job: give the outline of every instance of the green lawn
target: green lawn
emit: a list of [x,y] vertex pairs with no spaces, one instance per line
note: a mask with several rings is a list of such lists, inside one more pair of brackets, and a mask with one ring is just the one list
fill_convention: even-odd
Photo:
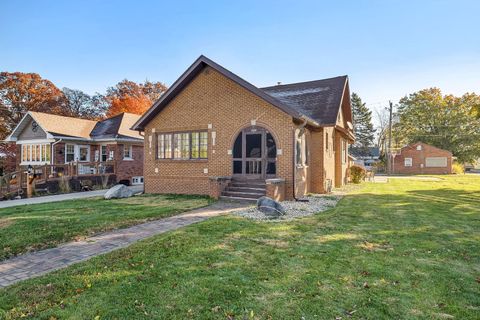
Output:
[[219,217],[143,241],[134,245],[48,275],[20,283],[0,291],[0,307],[7,317],[15,318],[24,315],[42,319],[140,319],[144,318],[179,319],[355,319],[478,319],[480,310],[480,176],[450,176],[441,181],[427,181],[398,179],[386,184],[366,184],[342,200],[336,208],[308,218],[282,223],[256,222],[232,216]]
[[199,196],[148,195],[143,195],[125,199],[105,200],[98,198],[94,198],[15,207],[0,209],[0,260],[25,252],[55,246],[63,242],[116,228],[120,228],[150,220],[174,215],[187,210],[208,205],[210,201],[208,198]]

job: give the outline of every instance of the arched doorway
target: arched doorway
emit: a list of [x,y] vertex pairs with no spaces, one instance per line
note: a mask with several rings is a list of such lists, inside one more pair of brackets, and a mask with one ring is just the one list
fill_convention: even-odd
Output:
[[232,153],[233,157],[233,176],[238,178],[253,179],[262,179],[275,177],[276,173],[276,162],[277,150],[275,140],[270,132],[264,128],[255,126],[244,129],[239,133],[235,140]]

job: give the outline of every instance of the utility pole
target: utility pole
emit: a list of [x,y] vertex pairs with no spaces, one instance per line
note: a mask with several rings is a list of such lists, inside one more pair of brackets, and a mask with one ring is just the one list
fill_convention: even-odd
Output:
[[392,161],[391,157],[392,137],[392,113],[393,105],[391,101],[389,101],[389,130],[388,147],[387,151],[388,167],[388,172],[389,176],[392,172]]

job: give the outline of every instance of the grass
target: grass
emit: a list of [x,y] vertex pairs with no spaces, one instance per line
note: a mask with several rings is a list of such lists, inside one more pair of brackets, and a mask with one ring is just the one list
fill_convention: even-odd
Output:
[[93,198],[13,207],[0,209],[0,260],[26,252],[55,246],[60,243],[117,228],[122,228],[149,220],[171,216],[192,209],[208,205],[210,201],[207,197],[195,196],[157,195],[143,195],[124,199],[106,200],[99,198]]
[[289,222],[273,223],[252,221],[232,216],[223,216],[145,240],[131,246],[65,269],[0,290],[0,306],[6,318],[26,316],[41,319],[276,319],[423,319],[477,319],[480,312],[480,176],[450,176],[438,181],[394,179],[388,184],[366,184],[341,200],[337,207],[317,215]]

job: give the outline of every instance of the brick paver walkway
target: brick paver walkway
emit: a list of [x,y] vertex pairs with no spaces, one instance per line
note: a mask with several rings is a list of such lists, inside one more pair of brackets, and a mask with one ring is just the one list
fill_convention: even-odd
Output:
[[80,241],[66,243],[58,247],[21,255],[17,257],[6,260],[0,264],[0,287],[6,287],[16,282],[48,273],[91,258],[129,245],[137,241],[159,234],[208,219],[209,218],[223,214],[246,207],[246,204],[226,202],[219,202],[210,206],[198,209],[174,216],[137,225],[124,229],[120,229],[90,237]]

